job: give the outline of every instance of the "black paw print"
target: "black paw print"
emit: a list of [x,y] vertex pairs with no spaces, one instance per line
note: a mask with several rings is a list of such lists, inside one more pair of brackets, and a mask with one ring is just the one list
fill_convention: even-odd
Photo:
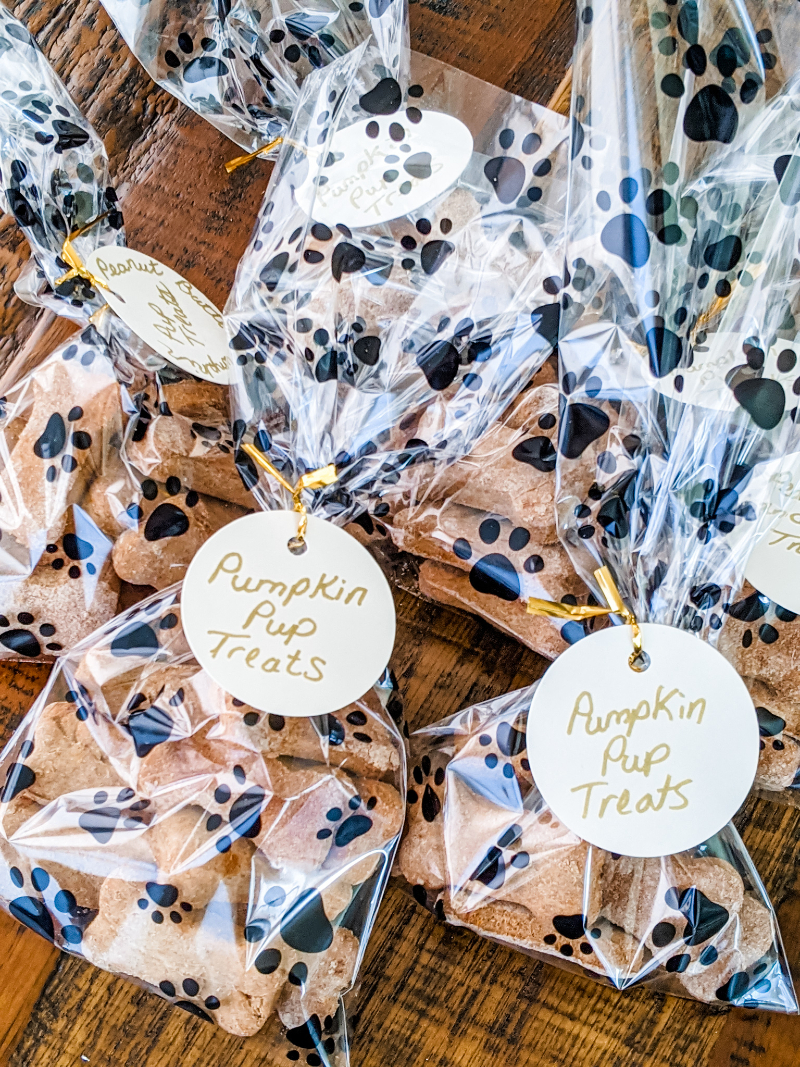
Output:
[[[178,36],[175,46],[166,50],[163,57],[166,65],[173,71],[178,71],[185,84],[192,85],[208,80],[225,77],[230,71],[223,58],[214,54],[217,48],[217,42],[205,36],[200,41],[200,53],[195,55],[195,45],[192,36],[186,32],[181,32]],[[225,55],[227,49],[223,53],[227,59],[232,57]]]
[[164,980],[159,983],[158,989],[165,998],[170,1000],[175,1006],[207,1022],[215,1022],[211,1014],[220,1008],[220,1000],[214,995],[202,996],[201,991],[201,984],[196,980],[190,977],[182,980],[177,988],[171,980]]
[[770,962],[762,959],[746,971],[741,971],[734,973],[723,986],[716,990],[716,998],[725,1003],[735,1003],[739,1006],[750,1008],[759,1007],[764,999],[759,995],[769,993],[772,988],[772,982],[767,976],[771,968]]
[[472,880],[478,881],[492,889],[498,889],[503,886],[509,867],[515,869],[524,869],[530,864],[530,857],[527,852],[516,847],[522,835],[522,827],[517,824],[511,824],[497,839],[496,843],[490,847],[476,868],[470,876]]
[[162,884],[148,881],[145,886],[146,896],[137,900],[137,905],[141,911],[148,913],[155,924],[160,925],[164,923],[166,914],[174,925],[178,925],[182,923],[185,916],[193,911],[193,907],[189,902],[179,900],[180,895],[177,887],[168,883]]
[[574,956],[576,951],[583,956],[588,956],[594,953],[590,938],[599,939],[602,935],[602,930],[598,927],[591,930],[587,936],[585,925],[585,918],[581,913],[571,915],[555,915],[552,920],[552,927],[555,932],[544,935],[543,940],[548,946],[556,948],[560,954],[567,958]]
[[19,612],[16,616],[17,627],[6,615],[0,615],[0,644],[17,655],[33,658],[42,655],[42,643],[39,638],[44,639],[44,646],[47,651],[53,653],[61,651],[63,647],[61,643],[49,639],[57,635],[57,628],[54,623],[46,621],[38,622],[36,616],[30,612]]
[[[136,655],[144,658],[151,658],[161,647],[157,631],[169,631],[178,625],[179,621],[178,615],[173,612],[167,612],[152,624],[137,620],[114,628],[110,646],[111,655],[122,656]],[[152,609],[155,613],[161,611],[163,605],[159,603]],[[162,731],[159,735],[162,741],[166,739]]]
[[[9,901],[9,912],[21,923],[41,936],[54,943],[58,940],[65,947],[77,946],[82,942],[84,929],[95,914],[92,910],[79,905],[73,893],[59,888],[44,868],[36,867],[30,872],[31,893],[15,897]],[[14,865],[8,873],[15,889],[24,891],[26,880],[21,870]],[[45,900],[45,894],[51,898],[48,905]]]
[[153,815],[147,810],[152,802],[145,798],[129,803],[135,796],[134,790],[126,787],[120,790],[113,797],[105,790],[99,790],[95,792],[92,799],[94,806],[80,815],[78,822],[80,827],[92,836],[97,843],[104,845],[108,843],[118,829],[129,831],[141,831],[148,826]]
[[431,757],[426,754],[421,758],[420,762],[413,767],[412,774],[413,783],[409,788],[407,794],[407,803],[410,808],[420,802],[420,811],[425,821],[432,824],[441,813],[444,797],[445,767],[443,763],[433,768]]
[[[88,430],[77,428],[77,424],[83,419],[84,414],[83,407],[73,406],[65,415],[59,412],[53,412],[49,417],[44,429],[33,445],[33,454],[42,461],[59,460],[59,466],[52,464],[47,467],[45,474],[46,481],[52,483],[59,477],[59,468],[67,475],[73,473],[79,467],[79,459],[75,457],[89,450],[92,445],[92,437]],[[74,349],[77,355],[78,345],[72,345],[64,353],[65,360],[70,349]]]
[[519,768],[526,773],[531,773],[528,758],[522,754],[526,751],[527,714],[521,714],[511,723],[502,720],[492,731],[485,731],[479,734],[478,741],[484,754],[483,761],[486,769],[493,771],[508,779],[515,778],[516,770],[513,761],[519,756]]
[[747,628],[742,635],[742,646],[747,649],[752,645],[755,638],[767,645],[773,644],[779,640],[785,627],[795,622],[797,618],[797,614],[774,603],[763,594],[755,591],[742,599],[724,607],[725,613],[742,623],[760,623],[752,629]]
[[247,785],[247,774],[240,765],[235,765],[231,771],[236,789],[235,793],[229,784],[223,782],[217,786],[214,795],[214,802],[223,810],[207,814],[205,829],[208,834],[214,835],[213,844],[218,852],[225,853],[229,851],[235,839],[240,838],[255,839],[261,832],[262,825],[261,816],[267,802],[267,797],[263,787],[256,785],[251,785],[240,791],[241,787]]
[[378,802],[376,797],[371,797],[364,802],[361,796],[357,794],[349,798],[346,810],[336,806],[329,809],[326,813],[326,821],[333,825],[320,829],[316,835],[319,840],[326,840],[332,838],[332,846],[339,848],[345,847],[357,838],[364,835],[372,828],[373,819],[365,813],[374,810]]
[[337,1047],[343,1048],[346,1040],[343,1011],[339,1008],[334,1016],[327,1016],[322,1022],[316,1014],[312,1014],[306,1022],[299,1026],[287,1029],[285,1036],[286,1040],[292,1047],[286,1053],[286,1059],[296,1064],[303,1056],[308,1067],[326,1067],[333,1062],[330,1058],[336,1051]]
[[[681,950],[685,947],[698,947],[717,936],[727,925],[730,915],[726,908],[710,899],[695,886],[682,891],[673,886],[665,893],[665,901],[670,908],[680,913],[685,921],[680,933],[678,927],[680,920],[663,920],[654,926],[651,937],[656,949],[665,949],[675,944],[677,951],[665,961],[665,969],[671,973],[683,973],[692,961],[690,954]],[[714,945],[707,945],[697,957],[701,966],[709,966],[717,961],[718,951]]]
[[[142,495],[147,502],[155,502],[160,494],[172,498],[181,498],[179,504],[175,499],[165,500],[157,504],[148,515],[144,523],[143,536],[146,541],[151,542],[182,536],[190,530],[192,510],[200,500],[197,491],[184,488],[179,478],[171,476],[167,480],[162,490],[154,480],[147,478],[142,481],[141,486]],[[145,516],[145,510],[139,505],[133,504],[126,509],[125,515],[136,522],[141,522]]]
[[191,429],[193,438],[199,440],[203,448],[207,449],[216,448],[226,454],[232,454],[234,450],[234,443],[230,429],[227,425],[217,426],[207,426],[198,422],[192,422]]
[[290,64],[295,65],[304,57],[312,68],[318,69],[323,66],[331,54],[330,50],[335,46],[335,38],[327,30],[331,20],[323,13],[299,12],[284,19],[285,30],[277,26],[271,29],[269,35],[270,43],[282,53],[283,59]]
[[[469,582],[477,592],[511,602],[519,600],[522,594],[522,583],[520,569],[532,575],[541,572],[545,563],[539,554],[529,554],[526,550],[531,538],[530,532],[523,527],[503,528],[511,525],[507,520],[488,516],[480,524],[477,532],[482,545],[474,547],[466,538],[459,538],[454,541],[452,548],[454,555],[461,561],[475,560],[469,571]],[[483,546],[495,546],[502,551],[488,552]]]
[[[737,131],[739,119],[736,95],[744,106],[756,99],[763,82],[756,65],[759,59],[766,70],[774,68],[777,60],[767,47],[772,35],[771,30],[761,30],[756,37],[765,50],[755,57],[749,43],[738,29],[726,29],[713,46],[701,43],[698,4],[693,0],[685,0],[678,9],[673,21],[673,12],[668,8],[651,16],[651,26],[657,30],[664,30],[666,35],[657,43],[658,52],[665,57],[676,56],[679,66],[690,72],[689,84],[696,86],[699,78],[706,82],[695,93],[684,110],[683,131],[691,141],[731,143]],[[676,73],[668,73],[661,79],[660,90],[667,98],[678,99],[686,92],[685,78]]]

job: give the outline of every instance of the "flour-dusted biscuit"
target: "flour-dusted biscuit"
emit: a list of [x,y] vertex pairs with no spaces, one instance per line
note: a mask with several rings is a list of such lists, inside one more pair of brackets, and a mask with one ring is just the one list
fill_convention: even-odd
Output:
[[6,455],[0,477],[0,524],[5,535],[24,547],[41,551],[45,544],[59,538],[64,532],[70,505],[79,501],[92,478],[103,472],[108,457],[118,463],[117,454],[122,441],[124,426],[120,388],[109,359],[103,353],[104,341],[90,328],[60,347],[14,389],[5,407],[10,433],[5,436]]
[[132,584],[147,585],[162,589],[183,578],[191,560],[202,544],[217,530],[245,513],[243,508],[187,489],[176,476],[162,486],[151,479],[143,480],[141,501],[132,509],[138,525],[122,533],[115,543],[112,553],[114,568],[119,576]]
[[79,516],[77,507],[73,509],[79,519],[78,523],[68,521],[68,531],[54,541],[48,541],[38,562],[30,574],[17,580],[0,582],[0,644],[8,653],[34,659],[55,654],[72,647],[114,616],[119,600],[120,582],[111,564],[111,542],[84,516]]
[[178,478],[183,486],[196,492],[230,502],[244,508],[251,508],[255,502],[244,484],[234,461],[235,447],[232,435],[226,388],[212,383],[187,380],[163,386],[161,401],[153,412],[145,406],[139,417],[133,436],[126,449],[128,458],[143,476],[157,482],[166,483],[172,478]]
[[679,974],[680,982],[693,997],[711,1003],[726,1003],[739,998],[753,985],[757,984],[768,967],[767,963],[757,966],[771,950],[776,939],[776,928],[771,912],[755,897],[747,895],[743,900],[741,908],[721,935]]
[[0,798],[3,805],[12,802],[21,792],[41,804],[50,802],[75,791],[97,789],[117,791],[127,785],[106,753],[106,739],[113,728],[109,724],[97,719],[86,706],[77,700],[49,703],[39,713],[32,724],[29,735],[20,745],[16,761],[7,766],[5,783]]
[[362,697],[338,712],[313,718],[281,715],[257,711],[230,697],[226,697],[226,713],[220,716],[219,724],[211,729],[210,738],[225,738],[274,758],[293,757],[341,768],[358,776],[395,779],[401,765],[402,757],[397,741],[382,719],[383,709],[375,690],[371,690]]
[[[98,914],[83,939],[83,954],[88,960],[112,972],[127,974],[146,983],[193,1014],[218,1023],[236,1033],[247,1035],[257,1033],[274,1007],[274,997],[249,997],[238,989],[244,973],[235,932],[226,918],[232,902],[226,900],[224,881],[219,882],[219,914],[197,900],[182,896],[176,885],[159,882],[157,869],[153,867],[152,881],[135,882],[113,876],[107,879],[100,894]],[[195,907],[203,910],[202,921],[184,921],[193,914]]]
[[553,385],[545,385],[527,392],[525,405],[518,404],[514,412],[514,423],[522,422],[522,426],[509,425],[501,420],[489,429],[479,440],[468,455],[443,469],[426,489],[428,498],[448,501],[482,511],[506,515],[516,526],[536,530],[538,544],[556,543],[554,495],[557,434],[558,389]]
[[755,705],[759,723],[760,749],[756,786],[771,793],[785,790],[788,799],[800,781],[800,674],[797,651],[800,646],[800,624],[797,614],[784,608],[746,583],[729,604],[720,605],[721,629],[717,647],[731,662],[745,682]]
[[282,1023],[288,1027],[302,1026],[309,1018],[316,1016],[321,1019],[335,1015],[342,995],[352,986],[360,951],[359,941],[349,929],[337,927],[329,949],[312,956],[300,956],[289,972],[289,979],[283,990],[277,1009]]
[[[573,621],[561,622],[529,614],[524,600],[511,601],[476,589],[467,572],[459,568],[425,559],[419,566],[419,590],[421,594],[444,605],[479,615],[499,630],[549,659],[553,659],[586,632],[582,623]],[[546,585],[548,594],[544,599],[558,600],[567,595],[557,584],[550,585],[551,572],[541,575],[542,584]],[[568,584],[574,585],[574,572],[569,569]],[[545,564],[552,562],[552,556]]]
[[343,774],[307,769],[290,769],[277,762],[270,765],[270,781],[275,797],[283,803],[281,809],[270,825],[266,826],[259,847],[274,867],[310,870],[327,864],[332,870],[351,863],[380,847],[380,843],[395,837],[402,827],[403,811],[400,795],[392,784],[371,780],[354,780]]

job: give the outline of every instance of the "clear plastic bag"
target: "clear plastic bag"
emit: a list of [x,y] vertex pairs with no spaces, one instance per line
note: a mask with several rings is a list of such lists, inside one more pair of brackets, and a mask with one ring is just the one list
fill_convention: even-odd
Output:
[[386,73],[397,78],[403,71],[408,44],[408,10],[406,0],[370,0],[346,3],[341,0],[305,3],[300,0],[267,4],[259,0],[238,0],[219,4],[206,1],[191,8],[171,0],[160,0],[142,5],[133,0],[103,0],[104,6],[129,47],[154,80],[248,151],[254,151],[285,133],[307,75],[351,51],[370,38],[376,42]]
[[587,602],[587,588],[577,576],[556,532],[554,500],[557,433],[558,389],[549,362],[487,432],[481,436],[469,454],[432,473],[419,466],[404,481],[403,495],[380,520],[396,547],[421,559],[412,572],[416,581],[407,581],[408,570],[395,569],[399,585],[446,605],[480,615],[497,628],[551,659],[597,626],[600,619],[555,621],[526,613],[528,596],[576,604]]
[[[607,0],[580,21],[573,81],[570,187],[559,343],[561,407],[556,463],[558,532],[579,576],[599,595],[594,571],[607,564],[638,622],[673,625],[714,643],[736,616],[743,622],[750,609],[731,610],[768,495],[767,465],[794,445],[793,377],[776,357],[795,333],[797,219],[791,146],[794,139],[794,14],[772,6],[698,5],[689,0],[666,10],[645,0]],[[642,982],[702,1001],[798,1010],[771,906],[732,824],[686,853],[643,860],[605,853],[566,830],[542,802],[527,763],[525,726],[532,690],[499,698],[413,735],[409,830],[400,855],[401,871],[446,918],[523,949],[562,959],[623,988]],[[769,49],[786,35],[786,53],[779,58]]]
[[741,839],[732,825],[691,851],[652,860],[613,855],[585,843],[554,817],[533,783],[527,758],[526,725],[533,687],[487,701],[412,734],[408,802],[408,827],[398,855],[399,870],[411,885],[416,899],[447,921],[571,970],[587,972],[621,990],[640,985],[714,1004],[797,1012],[797,1003],[774,911]]
[[110,178],[104,144],[80,112],[22,24],[0,9],[0,169],[6,202],[31,245],[34,257],[16,287],[20,297],[76,321],[83,328],[32,367],[21,357],[4,374],[0,434],[0,656],[45,657],[69,648],[117,613],[121,580],[137,586],[165,587],[182,576],[195,550],[207,535],[247,510],[251,499],[235,468],[227,389],[187,376],[148,347],[105,305],[99,290],[81,274],[62,282],[70,267],[62,258],[65,238],[96,220],[73,244],[82,260],[99,247],[125,244],[122,216]]
[[[566,164],[567,123],[562,117],[414,52],[407,81],[386,78],[378,51],[367,45],[307,79],[248,250],[242,259],[225,315],[236,359],[235,404],[242,439],[251,442],[293,481],[303,472],[335,462],[338,481],[309,500],[310,511],[351,527],[364,542],[389,533],[400,548],[429,557],[419,572],[424,590],[474,609],[460,572],[452,572],[447,533],[437,547],[430,517],[452,497],[453,513],[471,463],[487,467],[480,503],[470,505],[480,526],[480,511],[493,512],[490,465],[496,461],[509,481],[506,499],[524,489],[531,503],[552,472],[555,391],[551,384],[523,393],[553,350],[557,329]],[[550,552],[558,585],[564,572],[548,507],[532,505],[519,524],[535,547],[508,560],[533,582],[540,562]],[[377,185],[342,197],[331,164],[374,165],[375,149],[387,132],[396,149],[379,150]],[[528,636],[531,628],[505,592],[491,596],[485,612],[501,626]],[[288,505],[271,479],[263,476],[253,492],[264,508]],[[414,141],[429,120],[440,122],[437,142]],[[383,560],[407,579],[414,569],[388,551]],[[524,453],[522,461],[503,456],[509,432]],[[542,626],[541,647],[560,639]],[[541,418],[536,438],[526,436],[527,428]],[[333,222],[340,205],[350,224]],[[507,409],[508,428],[497,424]]]
[[201,670],[188,649],[181,625],[180,586],[153,596],[112,621],[61,659],[48,685],[2,754],[0,806],[0,901],[13,916],[63,949],[132,979],[185,1010],[239,1035],[255,1034],[275,1013],[332,1064],[347,1063],[347,1036],[339,1001],[354,979],[392,861],[403,818],[405,751],[396,722],[403,712],[388,672],[368,694],[337,714],[314,719],[261,714],[228,696]]
[[[639,618],[688,628],[717,644],[745,679],[757,706],[762,737],[757,787],[775,794],[794,787],[798,748],[792,661],[794,615],[743,584],[745,564],[767,509],[771,468],[786,452],[796,452],[796,336],[800,296],[796,264],[799,224],[797,208],[798,18],[795,10],[771,3],[736,6],[721,2],[705,7],[685,3],[663,15],[648,3],[597,7],[591,29],[581,27],[575,74],[576,162],[572,177],[567,266],[573,273],[571,319],[561,339],[565,417],[562,423],[559,504],[561,530],[579,571],[586,577],[599,561],[610,562],[625,596]],[[643,103],[634,116],[615,105],[623,86]]]

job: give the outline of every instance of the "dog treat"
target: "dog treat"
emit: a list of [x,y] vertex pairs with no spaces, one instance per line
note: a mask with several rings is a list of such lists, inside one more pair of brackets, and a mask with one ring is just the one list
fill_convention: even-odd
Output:
[[[523,600],[509,601],[477,589],[463,570],[425,559],[419,567],[418,589],[420,594],[445,605],[479,615],[498,629],[548,658],[553,659],[568,646],[568,642],[550,620],[528,614]],[[549,588],[547,594],[561,600],[561,595]],[[561,623],[561,631],[571,623]],[[574,631],[566,630],[568,636]]]
[[[573,620],[557,622],[527,614],[527,597],[555,600],[585,598],[587,592],[555,534],[555,486],[557,389],[548,382],[553,372],[547,363],[502,418],[483,435],[469,454],[426,479],[426,467],[411,468],[399,483],[397,496],[391,496],[392,510],[381,518],[397,548],[421,557],[417,591],[442,603],[471,611],[550,659],[587,632],[587,623]],[[410,434],[425,433],[420,422],[409,427]]]
[[253,498],[241,479],[233,461],[234,447],[228,411],[227,391],[224,387],[203,381],[186,380],[162,386],[161,400],[153,412],[144,400],[133,437],[126,450],[128,458],[142,475],[155,481],[165,483],[171,478],[178,478],[183,485],[200,493],[230,502],[244,508],[252,508]]
[[613,855],[586,844],[557,820],[537,791],[527,758],[526,721],[533,690],[527,689],[477,705],[412,735],[407,828],[398,855],[398,870],[411,885],[415,898],[446,920],[565,967],[594,973],[621,989],[643,981],[655,988],[708,1002],[794,1011],[795,1000],[775,917],[742,843],[731,825],[692,852],[650,860]]
[[726,607],[717,647],[732,663],[747,685],[756,707],[760,736],[760,749],[756,787],[791,803],[797,803],[795,796],[800,780],[800,677],[796,654],[798,627],[795,614],[783,608],[746,583]]
[[161,589],[183,578],[192,557],[209,536],[231,521],[245,514],[245,509],[201,494],[184,486],[178,478],[172,475],[163,486],[148,478],[142,481],[140,503],[131,505],[121,513],[121,518],[128,521],[132,514],[137,520],[135,528],[126,530],[117,537],[112,553],[114,568],[120,577],[133,584],[148,585]]
[[242,1036],[255,1034],[275,1013],[287,1027],[312,1026],[312,1018],[337,1017],[341,995],[350,987],[401,829],[405,764],[402,738],[386,706],[400,713],[389,677],[343,712],[312,720],[259,713],[231,699],[197,666],[182,637],[180,594],[173,590],[153,596],[112,621],[66,656],[8,748],[0,777],[0,900],[15,917],[62,948],[115,973],[124,974],[187,1011]]

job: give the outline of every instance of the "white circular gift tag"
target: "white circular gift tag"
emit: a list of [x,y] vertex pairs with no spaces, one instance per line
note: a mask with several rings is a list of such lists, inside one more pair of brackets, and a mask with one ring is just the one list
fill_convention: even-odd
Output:
[[454,185],[470,162],[473,150],[473,137],[465,124],[446,113],[420,110],[418,123],[410,122],[405,115],[375,116],[337,131],[325,149],[326,164],[318,175],[318,167],[313,165],[307,178],[296,190],[296,198],[302,209],[317,222],[357,228],[393,220],[416,210]]
[[177,366],[203,379],[220,384],[230,384],[230,351],[221,313],[204,294],[175,271],[150,256],[126,247],[106,246],[94,251],[86,260],[87,268],[109,286],[110,291],[101,290],[103,297],[118,316],[146,343]]
[[248,515],[229,524],[213,535],[193,557],[182,587],[182,620],[187,640],[198,662],[218,684],[234,697],[259,710],[286,716],[312,716],[337,711],[365,694],[385,669],[393,648],[396,622],[392,593],[384,575],[371,555],[350,534],[328,522],[310,515],[306,536],[307,552],[295,556],[286,544],[298,531],[298,514],[286,510]]
[[750,695],[734,668],[713,647],[688,633],[667,625],[642,624],[643,648],[651,660],[648,669],[638,674],[627,663],[633,647],[630,626],[614,626],[586,637],[565,651],[546,671],[533,696],[527,727],[527,752],[534,781],[556,817],[581,838],[612,853],[641,857],[669,855],[695,847],[725,827],[746,798],[755,776],[759,747],[757,719]]
[[756,542],[746,564],[745,577],[758,591],[780,606],[800,614],[800,457],[788,457],[770,473],[767,506],[768,516],[766,529]]

